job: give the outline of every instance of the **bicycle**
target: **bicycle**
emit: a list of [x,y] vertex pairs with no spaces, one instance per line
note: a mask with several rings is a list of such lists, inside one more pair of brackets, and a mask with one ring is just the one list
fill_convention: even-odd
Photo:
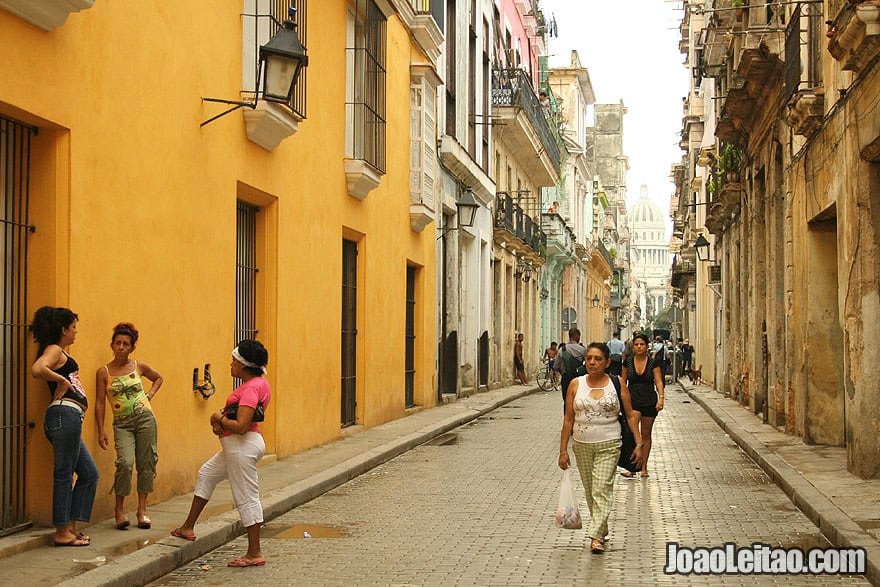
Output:
[[542,367],[537,376],[537,381],[540,388],[544,391],[558,390],[559,381],[557,372],[552,370],[548,361],[542,361],[544,366]]

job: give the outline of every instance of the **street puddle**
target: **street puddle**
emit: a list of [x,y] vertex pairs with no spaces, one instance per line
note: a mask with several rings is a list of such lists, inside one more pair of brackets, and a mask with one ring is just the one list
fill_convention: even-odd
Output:
[[290,526],[279,526],[267,525],[262,528],[262,533],[265,538],[288,539],[308,539],[331,538],[344,538],[349,535],[341,528],[330,526],[324,526],[308,524],[295,524]]
[[148,539],[138,539],[110,548],[103,549],[110,557],[118,557],[130,554],[147,546],[154,542]]

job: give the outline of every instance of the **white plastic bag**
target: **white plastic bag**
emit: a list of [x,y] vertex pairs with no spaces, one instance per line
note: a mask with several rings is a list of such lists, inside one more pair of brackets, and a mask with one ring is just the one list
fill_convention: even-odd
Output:
[[555,516],[556,526],[561,528],[570,529],[580,529],[582,526],[581,518],[574,495],[572,484],[570,478],[570,469],[565,469],[562,478],[560,485],[559,500]]

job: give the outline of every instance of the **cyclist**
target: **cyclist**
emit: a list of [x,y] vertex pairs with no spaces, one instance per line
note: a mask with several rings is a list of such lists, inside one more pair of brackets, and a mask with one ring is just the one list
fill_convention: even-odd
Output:
[[546,363],[551,374],[554,387],[557,382],[557,373],[554,369],[554,364],[558,353],[557,342],[551,342],[549,347],[546,349],[542,359],[543,362]]

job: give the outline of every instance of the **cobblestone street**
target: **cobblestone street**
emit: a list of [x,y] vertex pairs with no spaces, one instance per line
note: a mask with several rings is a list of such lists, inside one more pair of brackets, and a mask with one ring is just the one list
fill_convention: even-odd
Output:
[[[245,552],[246,539],[239,538],[151,584],[156,586],[199,585],[305,585],[328,586],[375,585],[635,585],[658,584],[709,585],[790,585],[869,584],[862,576],[669,576],[664,574],[666,542],[672,541],[688,547],[719,546],[728,541],[745,547],[757,541],[774,546],[808,548],[830,546],[816,528],[688,395],[676,385],[668,387],[667,408],[656,421],[649,480],[617,479],[608,550],[604,555],[590,555],[585,530],[556,529],[554,519],[560,473],[556,463],[561,415],[559,393],[538,393],[519,399],[407,453],[268,523],[263,530],[263,550],[268,562],[263,568],[228,569],[225,562]],[[587,509],[579,479],[574,483],[584,517]]]

